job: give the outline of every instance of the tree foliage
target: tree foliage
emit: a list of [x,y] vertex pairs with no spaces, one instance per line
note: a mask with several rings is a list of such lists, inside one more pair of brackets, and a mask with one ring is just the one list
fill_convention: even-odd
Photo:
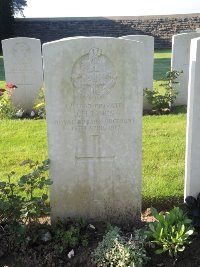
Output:
[[27,0],[0,0],[0,51],[2,50],[1,47],[1,40],[9,38],[13,36],[14,28],[14,15],[17,15],[15,14],[20,13],[23,17],[23,11],[25,6],[27,6]]
[[13,0],[13,10],[14,14],[20,13],[22,16],[23,14],[24,7],[28,6],[27,5],[27,0]]
[[[11,37],[13,33],[14,27],[13,5],[13,1],[11,0],[0,0],[0,41],[7,38]],[[1,47],[0,45],[0,49],[1,51]]]

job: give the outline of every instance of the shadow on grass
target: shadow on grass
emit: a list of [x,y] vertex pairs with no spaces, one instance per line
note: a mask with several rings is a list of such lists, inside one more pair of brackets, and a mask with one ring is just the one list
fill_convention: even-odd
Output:
[[163,50],[159,49],[155,49],[154,52],[155,53],[163,54],[170,53],[171,53],[171,49],[161,49]]
[[151,110],[143,110],[143,116],[162,116],[175,115],[186,114],[187,112],[187,106],[185,105],[181,105],[183,106],[178,106],[172,107],[171,111],[164,112],[164,110],[162,113],[156,110],[155,111]]
[[154,80],[161,80],[161,79],[165,74],[166,72],[170,70],[171,63],[171,59],[169,58],[157,58],[155,59],[154,60]]
[[186,114],[187,112],[187,106],[185,105],[181,105],[183,106],[178,106],[172,107],[171,114],[177,115],[180,114]]
[[169,210],[173,208],[174,206],[178,206],[182,204],[183,204],[184,201],[183,196],[160,196],[162,197],[148,198],[143,198],[142,201],[142,211],[144,211],[148,208],[152,207],[156,208],[159,212],[162,211]]
[[1,81],[5,80],[5,74],[4,70],[3,57],[0,56],[0,80],[3,80]]

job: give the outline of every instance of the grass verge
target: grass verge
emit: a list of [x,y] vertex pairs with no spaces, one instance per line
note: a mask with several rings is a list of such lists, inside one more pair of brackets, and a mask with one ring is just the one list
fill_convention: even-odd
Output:
[[170,69],[171,63],[171,50],[156,50],[154,54],[154,80],[160,80],[163,75]]
[[[142,174],[143,180],[142,184],[143,208],[151,205],[155,206],[157,202],[162,209],[162,205],[166,206],[166,200],[167,198],[169,203],[172,199],[174,203],[183,198],[184,168],[185,140],[186,114],[179,113],[178,115],[152,116],[143,116],[143,148]],[[41,161],[47,158],[47,147],[46,124],[46,120],[5,120],[1,122],[0,157],[0,162],[1,166],[0,173],[0,179],[5,178],[6,173],[14,171],[20,176],[30,171],[24,167],[19,166],[19,163],[28,158]]]
[[41,161],[47,158],[47,147],[46,124],[46,120],[2,120],[0,123],[1,132],[0,145],[0,167],[1,165],[0,174],[0,179],[4,178],[7,173],[14,171],[20,175],[27,174],[25,173],[30,171],[24,167],[18,166],[21,162],[27,159],[31,159]]
[[184,177],[185,144],[186,114],[181,114],[176,115],[150,116],[144,116],[143,121],[143,158],[142,165],[143,163],[142,174],[143,180],[142,184],[143,208],[151,205],[155,206],[159,205],[160,210],[161,208],[178,203],[180,200],[183,201]]

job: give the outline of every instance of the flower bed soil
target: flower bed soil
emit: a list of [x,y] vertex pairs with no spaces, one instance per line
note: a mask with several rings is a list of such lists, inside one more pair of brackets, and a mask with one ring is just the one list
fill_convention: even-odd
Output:
[[[68,257],[68,252],[64,253],[59,256],[55,253],[55,244],[52,242],[46,242],[39,244],[35,244],[26,248],[21,247],[16,249],[12,248],[12,253],[9,254],[10,246],[12,246],[12,237],[4,237],[0,232],[0,267],[6,267],[4,266],[13,267],[64,267],[91,267],[92,265],[90,259],[91,253],[97,245],[99,241],[101,241],[104,233],[106,229],[106,223],[98,223],[100,224],[95,224],[96,228],[94,232],[90,228],[90,234],[89,245],[86,247],[81,246],[73,250],[75,254],[70,260]],[[151,258],[146,266],[147,267],[174,267],[172,266],[181,267],[200,267],[200,231],[196,231],[198,232],[192,238],[192,242],[190,246],[186,247],[185,251],[181,253],[176,261],[169,257],[167,253],[159,255],[156,255],[151,247],[147,247],[147,255]],[[140,227],[146,227],[148,222],[154,221],[153,217],[149,215],[149,208],[142,214],[141,221],[142,221]],[[128,228],[127,234],[130,230]]]

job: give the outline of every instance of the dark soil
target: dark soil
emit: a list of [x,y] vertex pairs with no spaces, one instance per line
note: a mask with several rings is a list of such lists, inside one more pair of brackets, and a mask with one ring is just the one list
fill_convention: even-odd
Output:
[[[17,247],[19,248],[12,247],[12,237],[4,237],[0,230],[0,267],[69,267],[91,267],[92,265],[90,258],[91,253],[97,245],[101,239],[106,229],[106,224],[101,223],[99,224],[95,224],[96,229],[94,230],[90,229],[89,240],[89,245],[86,247],[81,246],[74,249],[74,256],[70,260],[68,257],[68,252],[62,254],[58,256],[55,252],[55,245],[51,242],[45,242],[38,244],[30,245],[27,247]],[[200,231],[196,231],[198,232],[192,238],[192,243],[181,253],[176,261],[170,257],[167,253],[159,255],[156,255],[151,247],[147,247],[147,255],[151,258],[146,266],[147,267],[200,267]],[[149,222],[154,221],[153,217],[149,215],[149,208],[142,214],[140,227],[146,227]]]

